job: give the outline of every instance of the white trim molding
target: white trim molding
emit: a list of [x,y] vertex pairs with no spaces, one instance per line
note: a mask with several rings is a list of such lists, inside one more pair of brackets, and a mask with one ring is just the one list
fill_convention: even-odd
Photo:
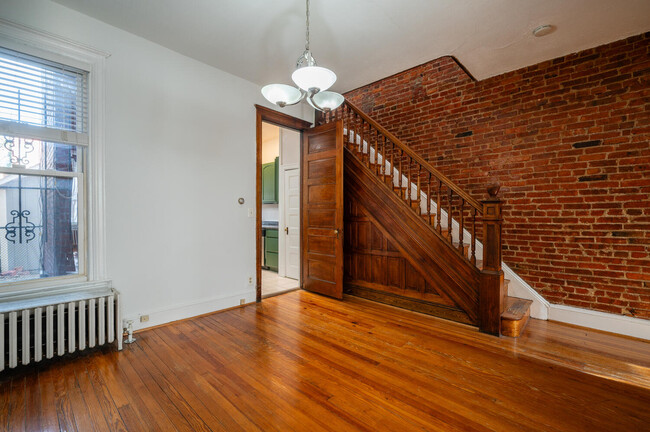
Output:
[[[106,241],[104,213],[105,197],[104,186],[105,170],[104,163],[105,157],[104,110],[105,92],[105,59],[110,55],[100,50],[55,35],[5,20],[0,18],[0,44],[4,47],[57,62],[67,64],[89,72],[89,144],[86,155],[86,167],[85,171],[86,183],[80,191],[85,190],[86,214],[80,216],[86,227],[85,245],[86,253],[85,276],[66,277],[26,281],[16,285],[12,291],[18,292],[69,291],[95,287],[98,285],[111,287],[107,279],[106,260]],[[1,300],[12,295],[11,287],[0,288]],[[82,239],[80,232],[80,244]]]
[[[148,311],[142,313],[136,316],[127,317],[123,317],[124,321],[132,320],[134,330],[139,330],[193,317],[209,313],[216,312],[245,304],[254,303],[256,300],[256,294],[255,290],[247,290],[236,293],[223,296],[180,304],[173,307]],[[149,320],[142,324],[138,318],[144,315],[148,315]]]
[[549,312],[549,320],[561,322],[613,333],[630,336],[643,339],[650,340],[650,320],[629,317],[621,315],[607,313],[563,305],[551,304]]
[[88,146],[88,137],[84,134],[46,127],[35,126],[30,124],[18,123],[12,121],[0,120],[0,134],[5,135],[10,135],[15,137],[32,138],[37,137],[46,141],[54,141],[66,144]]
[[103,291],[112,289],[112,285],[111,281],[104,280],[91,282],[84,281],[80,282],[70,281],[64,285],[44,285],[22,290],[14,290],[14,292],[0,293],[0,302],[8,302],[22,300],[29,300],[39,298],[45,296],[63,296],[82,291]]
[[555,321],[608,332],[650,340],[650,320],[636,318],[575,307],[550,303],[503,262],[504,275],[510,280],[508,288],[508,295],[532,300],[531,313],[532,318]]

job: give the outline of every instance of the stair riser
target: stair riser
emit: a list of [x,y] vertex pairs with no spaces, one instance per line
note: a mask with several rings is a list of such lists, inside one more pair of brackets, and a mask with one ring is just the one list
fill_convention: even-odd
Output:
[[514,337],[520,337],[526,325],[530,318],[530,308],[532,304],[532,301],[520,298],[513,297],[509,297],[506,295],[502,303],[507,305],[506,310],[502,312],[501,319],[501,334],[505,336]]
[[508,320],[502,318],[501,325],[501,335],[516,338],[520,337],[524,330],[530,318],[530,311],[528,311],[523,319],[517,320]]

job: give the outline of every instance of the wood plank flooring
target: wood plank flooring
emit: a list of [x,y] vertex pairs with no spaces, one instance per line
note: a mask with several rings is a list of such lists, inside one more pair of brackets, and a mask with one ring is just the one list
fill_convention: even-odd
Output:
[[497,338],[478,333],[474,328],[351,297],[340,302],[299,290],[265,300],[260,304],[209,315],[138,333],[138,341],[121,352],[106,349],[0,375],[0,430],[133,431],[439,431],[650,431],[650,343],[548,322],[532,321],[521,339]]

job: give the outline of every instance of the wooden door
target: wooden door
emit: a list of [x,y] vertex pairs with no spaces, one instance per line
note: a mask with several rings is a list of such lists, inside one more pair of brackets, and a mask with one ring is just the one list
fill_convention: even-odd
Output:
[[304,131],[302,147],[302,189],[302,276],[303,289],[341,299],[343,292],[343,133],[342,122],[338,121]]

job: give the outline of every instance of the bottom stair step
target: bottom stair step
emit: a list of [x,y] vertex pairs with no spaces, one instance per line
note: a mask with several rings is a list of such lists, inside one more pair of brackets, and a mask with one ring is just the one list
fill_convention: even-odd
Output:
[[531,300],[508,296],[506,299],[506,305],[505,310],[501,316],[501,332],[504,336],[515,337],[519,337],[522,333],[530,317],[530,308],[532,304]]

